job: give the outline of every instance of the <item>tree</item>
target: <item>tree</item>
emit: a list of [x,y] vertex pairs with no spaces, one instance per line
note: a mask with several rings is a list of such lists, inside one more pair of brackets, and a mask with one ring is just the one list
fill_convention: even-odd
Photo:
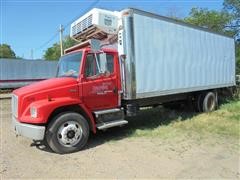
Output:
[[238,26],[239,25],[240,19],[240,1],[238,0],[224,0],[223,6],[224,4],[224,10],[225,10],[234,15],[234,16],[238,22]]
[[236,60],[237,64],[236,73],[239,74],[240,74],[240,1],[238,0],[224,0],[223,6],[224,4],[224,10],[233,15],[233,20],[228,27],[234,31],[235,31],[236,47]]
[[66,49],[75,45],[79,43],[80,42],[78,42],[74,40],[68,36],[67,35],[64,39],[63,46],[64,49]]
[[[59,43],[55,43],[54,45],[53,43],[53,46],[47,49],[44,55],[44,59],[49,60],[59,60],[59,59],[61,55],[60,45]],[[72,39],[68,36],[66,36],[63,41],[63,48],[65,49],[70,47],[78,43]]]
[[54,43],[56,44],[53,44],[53,46],[47,49],[44,55],[44,59],[49,60],[57,60],[59,59],[61,55],[60,50],[60,45],[58,43]]
[[188,23],[206,28],[207,28],[216,32],[222,33],[233,36],[235,33],[235,32],[229,29],[227,29],[229,23],[230,24],[231,23],[233,19],[233,15],[225,11],[218,11],[205,9],[199,8],[192,8],[189,14],[189,17],[185,18],[184,21]]
[[16,58],[15,52],[11,49],[10,45],[6,44],[0,44],[0,58]]
[[224,9],[222,10],[224,10],[233,16],[233,20],[232,21],[229,25],[229,28],[233,30],[231,31],[235,31],[235,37],[236,39],[240,39],[240,1],[238,0],[224,0],[223,6],[224,4]]

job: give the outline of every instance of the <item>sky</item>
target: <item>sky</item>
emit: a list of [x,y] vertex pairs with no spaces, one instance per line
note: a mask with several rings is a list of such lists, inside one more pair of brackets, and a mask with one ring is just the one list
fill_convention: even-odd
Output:
[[222,9],[223,0],[121,0],[66,0],[0,0],[0,23],[1,27],[0,34],[0,44],[5,43],[10,45],[15,52],[17,56],[29,59],[33,56],[34,59],[42,59],[45,50],[53,44],[59,41],[59,35],[58,30],[61,23],[65,28],[64,35],[69,35],[70,25],[72,22],[92,8],[94,7],[112,10],[121,10],[130,7],[132,7],[151,12],[163,15],[176,15],[179,17],[186,17],[190,11],[191,8],[196,7],[206,8],[216,10]]

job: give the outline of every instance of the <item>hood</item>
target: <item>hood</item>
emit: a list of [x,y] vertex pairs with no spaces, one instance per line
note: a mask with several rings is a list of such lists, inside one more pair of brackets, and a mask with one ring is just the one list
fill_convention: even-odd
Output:
[[65,98],[65,97],[74,99],[79,100],[78,82],[76,79],[68,77],[63,77],[59,78],[54,78],[38,82],[18,89],[12,92],[16,95],[18,96],[17,101],[17,105],[18,117],[20,122],[28,122],[28,121],[30,117],[30,107],[32,103],[42,102],[43,101],[46,103],[54,101],[57,99]]
[[73,78],[66,77],[62,77],[60,78],[53,78],[46,80],[45,80],[31,84],[15,90],[13,92],[14,94],[24,96],[28,94],[29,95],[33,93],[35,93],[43,91],[50,91],[56,88],[58,88],[71,85],[75,85],[77,84],[77,80]]

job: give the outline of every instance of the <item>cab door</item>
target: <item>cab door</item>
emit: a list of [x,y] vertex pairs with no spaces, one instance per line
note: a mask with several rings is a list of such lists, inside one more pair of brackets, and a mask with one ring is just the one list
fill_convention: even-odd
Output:
[[116,66],[117,56],[112,53],[108,53],[106,54],[107,66],[107,71],[104,73],[100,73],[99,66],[100,61],[99,63],[100,58],[98,58],[99,56],[92,53],[88,53],[86,56],[84,66],[84,72],[82,84],[82,94],[84,104],[90,109],[93,110],[97,110],[115,108],[118,106],[118,84]]

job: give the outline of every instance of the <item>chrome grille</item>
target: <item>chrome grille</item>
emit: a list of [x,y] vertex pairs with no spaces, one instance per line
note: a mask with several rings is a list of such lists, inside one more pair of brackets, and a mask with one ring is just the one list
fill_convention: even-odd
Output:
[[14,93],[12,96],[12,104],[11,102],[12,110],[12,115],[15,115],[13,116],[18,117],[18,95],[17,97]]

